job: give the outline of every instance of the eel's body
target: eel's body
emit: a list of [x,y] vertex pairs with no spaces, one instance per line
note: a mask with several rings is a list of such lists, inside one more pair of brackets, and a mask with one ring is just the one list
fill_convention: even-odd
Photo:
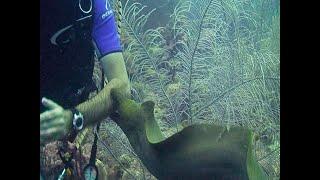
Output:
[[263,180],[268,178],[257,162],[252,150],[252,132],[247,129],[239,127],[232,127],[228,130],[222,126],[210,125],[193,125],[185,128],[181,131],[166,139],[162,134],[159,127],[154,118],[154,103],[150,101],[144,103],[140,105],[131,100],[124,98],[120,91],[115,88],[112,92],[112,96],[115,101],[118,117],[114,117],[115,120],[127,136],[132,146],[144,164],[153,175],[159,179],[248,179],[252,180],[256,179]]

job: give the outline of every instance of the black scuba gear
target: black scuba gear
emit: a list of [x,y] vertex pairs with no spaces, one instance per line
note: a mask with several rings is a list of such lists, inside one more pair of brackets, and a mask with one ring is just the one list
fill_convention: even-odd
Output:
[[[59,104],[65,108],[70,108],[87,99],[90,92],[95,89],[95,85],[92,81],[92,76],[94,64],[94,54],[90,36],[91,32],[91,23],[89,18],[84,21],[74,22],[78,19],[88,15],[81,12],[78,6],[78,1],[73,1],[57,0],[53,1],[43,0],[40,3],[40,86],[40,101],[42,97],[47,97],[54,100]],[[64,34],[59,37],[58,36],[59,42],[66,42],[58,44],[61,46],[53,45],[49,39],[60,29],[73,23],[73,26]],[[43,112],[45,109],[40,102],[40,111]]]

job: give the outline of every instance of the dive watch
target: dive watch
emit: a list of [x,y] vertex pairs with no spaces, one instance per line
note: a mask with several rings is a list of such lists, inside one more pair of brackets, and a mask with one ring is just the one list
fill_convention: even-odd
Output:
[[73,124],[73,129],[78,132],[79,131],[83,129],[84,122],[84,118],[83,116],[77,109],[73,108],[71,110],[73,115],[72,126]]

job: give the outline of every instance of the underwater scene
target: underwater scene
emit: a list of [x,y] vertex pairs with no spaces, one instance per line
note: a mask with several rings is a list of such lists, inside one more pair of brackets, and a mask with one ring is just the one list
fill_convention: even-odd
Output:
[[40,0],[40,179],[47,180],[67,179],[124,180],[188,179],[233,180],[280,180],[280,0],[68,0]]

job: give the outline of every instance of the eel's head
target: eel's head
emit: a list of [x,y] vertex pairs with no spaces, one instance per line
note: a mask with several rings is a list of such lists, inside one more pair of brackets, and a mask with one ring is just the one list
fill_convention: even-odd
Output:
[[154,114],[147,113],[145,112],[150,112],[149,109],[153,109],[154,105],[154,103],[150,101],[146,102],[142,104],[141,105],[130,99],[128,99],[124,92],[119,89],[112,89],[111,92],[111,96],[113,100],[113,105],[114,113],[112,113],[111,118],[116,121],[116,122],[123,130],[128,131],[132,131],[143,130],[144,128],[145,119]]

